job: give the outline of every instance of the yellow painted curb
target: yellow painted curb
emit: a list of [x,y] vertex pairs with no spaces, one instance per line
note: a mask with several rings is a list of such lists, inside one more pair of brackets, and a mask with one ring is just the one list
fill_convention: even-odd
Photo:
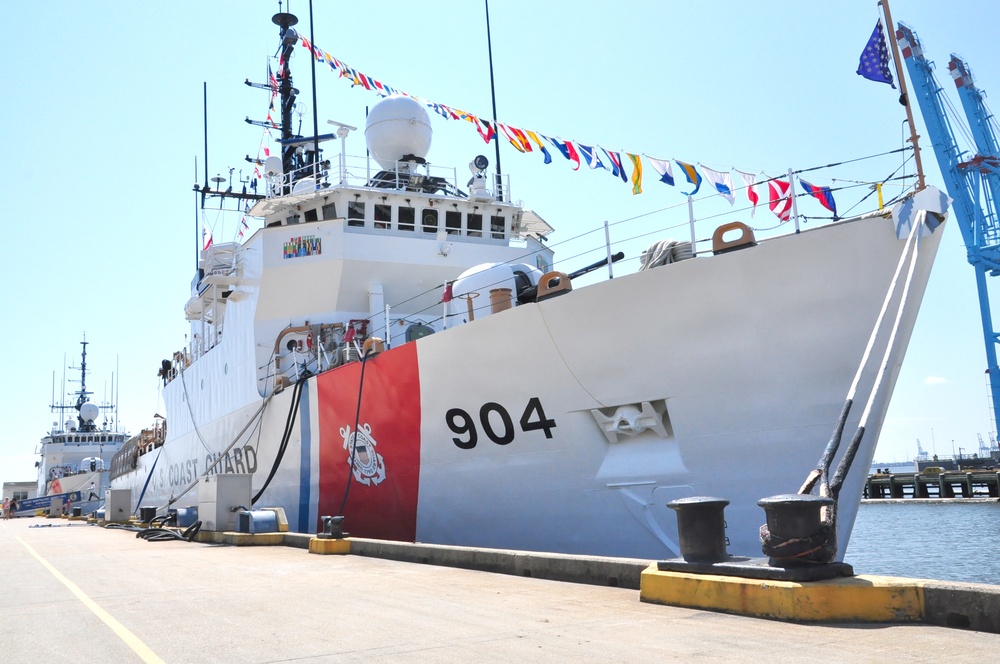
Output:
[[245,533],[226,531],[222,533],[221,543],[239,546],[254,545],[279,545],[283,543],[284,536],[281,532],[269,533]]
[[777,619],[807,622],[921,622],[924,617],[923,583],[915,580],[865,575],[817,582],[791,582],[675,572],[660,572],[654,564],[642,572],[640,583],[640,601]]
[[309,540],[309,553],[325,555],[342,555],[350,553],[350,540],[346,538],[342,539],[320,538],[314,537]]

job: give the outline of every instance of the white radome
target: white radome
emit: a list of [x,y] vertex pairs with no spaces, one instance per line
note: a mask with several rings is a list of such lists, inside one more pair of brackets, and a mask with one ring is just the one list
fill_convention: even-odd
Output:
[[95,403],[88,402],[81,405],[80,412],[81,418],[86,422],[93,422],[99,417],[99,408]]
[[422,159],[426,158],[431,142],[432,132],[429,116],[423,105],[409,97],[398,95],[391,95],[378,102],[371,110],[366,121],[365,135],[368,148],[372,155],[384,170],[395,170],[395,163],[408,154]]

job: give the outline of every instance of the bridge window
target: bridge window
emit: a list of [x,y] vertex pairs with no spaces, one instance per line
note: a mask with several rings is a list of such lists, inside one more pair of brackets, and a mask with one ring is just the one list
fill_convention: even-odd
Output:
[[374,207],[374,214],[375,228],[380,229],[385,229],[390,228],[391,222],[391,206],[384,204],[376,204]]
[[461,213],[457,211],[447,211],[445,221],[446,229],[449,234],[457,234],[461,232]]
[[411,207],[400,207],[398,210],[398,229],[402,231],[414,231],[415,227],[415,209]]
[[468,237],[482,237],[483,221],[483,216],[480,214],[469,214],[467,219]]
[[365,224],[365,217],[366,213],[365,208],[366,203],[358,201],[348,202],[348,226],[363,227]]
[[505,236],[505,220],[503,216],[491,216],[490,221],[492,239],[503,239]]
[[318,213],[317,209],[313,208],[305,211],[304,214],[304,218],[306,222],[314,222],[318,220]]
[[422,224],[423,232],[428,233],[436,233],[438,229],[438,211],[431,209],[424,209],[422,213]]
[[324,220],[330,220],[336,218],[336,207],[335,203],[329,203],[322,206],[322,215]]

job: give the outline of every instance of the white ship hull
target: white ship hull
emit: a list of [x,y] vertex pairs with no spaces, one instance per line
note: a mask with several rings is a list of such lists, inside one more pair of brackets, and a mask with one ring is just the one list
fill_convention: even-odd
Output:
[[[394,347],[362,363],[354,362],[305,380],[300,404],[278,468],[256,506],[283,506],[293,530],[316,533],[323,515],[344,514],[351,535],[447,544],[654,558],[677,556],[676,517],[665,503],[684,496],[711,495],[725,498],[729,553],[759,556],[760,497],[796,491],[828,442],[905,245],[887,219],[862,219],[772,239],[738,251],[676,263],[588,286],[549,300],[527,304]],[[225,337],[164,387],[169,429],[164,445],[137,457],[135,469],[116,477],[113,486],[131,488],[134,506],[195,506],[199,491],[190,488],[235,440],[222,462],[209,472],[252,472],[254,494],[264,486],[278,456],[295,389],[290,387],[265,401],[259,392],[260,347],[252,332],[262,319],[259,303],[230,296]],[[889,361],[889,372],[874,400],[863,443],[840,498],[840,552],[845,549],[883,419],[943,229],[920,240],[918,260]],[[368,446],[355,454],[353,476],[347,438],[354,429],[361,372],[365,372],[358,423]],[[859,400],[871,391],[879,363],[871,362],[858,387]],[[871,356],[881,359],[891,325],[885,324]],[[847,422],[848,439],[862,416],[858,405]],[[247,260],[245,280],[252,283],[256,268]]]

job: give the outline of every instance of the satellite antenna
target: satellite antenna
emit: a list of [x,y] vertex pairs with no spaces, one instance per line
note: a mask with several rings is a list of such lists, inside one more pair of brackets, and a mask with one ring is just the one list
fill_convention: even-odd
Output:
[[282,165],[281,158],[272,154],[266,158],[264,162],[264,173],[267,178],[282,174]]
[[[221,186],[221,182],[225,182],[225,178],[218,174],[210,179],[215,185],[216,191],[218,191]],[[223,206],[223,198],[220,197],[220,211]]]

